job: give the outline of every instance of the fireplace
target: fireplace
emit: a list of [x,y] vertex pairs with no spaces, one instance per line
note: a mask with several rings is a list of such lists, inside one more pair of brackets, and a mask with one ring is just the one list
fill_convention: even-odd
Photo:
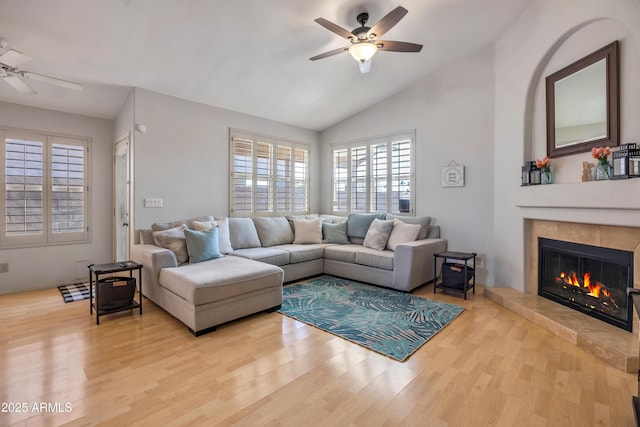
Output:
[[633,287],[633,252],[556,240],[538,237],[538,253],[538,294],[542,296],[631,332],[633,322],[632,307],[626,294],[626,287]]

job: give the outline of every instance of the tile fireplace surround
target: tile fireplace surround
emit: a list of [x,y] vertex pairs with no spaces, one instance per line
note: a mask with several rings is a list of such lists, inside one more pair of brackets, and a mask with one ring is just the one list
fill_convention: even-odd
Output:
[[634,253],[634,287],[640,287],[640,227],[604,225],[535,219],[526,219],[524,233],[525,257],[530,261],[525,264],[525,291],[521,292],[510,288],[485,288],[485,296],[497,303],[511,310],[623,371],[635,373],[638,369],[638,357],[639,347],[638,338],[639,326],[638,317],[634,316],[632,334],[626,331],[537,295],[538,289],[538,237],[548,238],[630,251]]

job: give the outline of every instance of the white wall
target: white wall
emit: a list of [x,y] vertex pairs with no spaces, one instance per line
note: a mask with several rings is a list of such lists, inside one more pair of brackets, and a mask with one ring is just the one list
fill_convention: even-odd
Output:
[[[542,157],[545,153],[540,82],[550,71],[560,68],[621,37],[621,92],[623,96],[621,104],[621,126],[622,142],[640,142],[640,126],[636,117],[640,110],[638,52],[638,41],[640,37],[640,2],[633,0],[602,1],[598,0],[539,0],[531,5],[499,40],[495,47],[495,142],[496,164],[495,185],[495,256],[496,284],[524,290],[528,264],[524,241],[525,218],[534,218],[621,225],[640,225],[640,216],[636,204],[627,207],[629,198],[635,199],[640,189],[640,180],[619,184],[614,181],[583,183],[579,182],[582,161],[592,161],[588,152],[553,161],[560,183],[544,188],[520,188],[520,167],[524,161]],[[562,192],[574,202],[575,208],[562,202]]]
[[[494,88],[493,61],[493,48],[486,48],[428,75],[402,92],[322,132],[322,189],[321,210],[328,213],[331,208],[331,144],[416,129],[416,216],[430,215],[441,228],[442,236],[448,240],[449,249],[459,251],[473,251],[490,260],[493,249],[493,174],[494,164],[493,135],[493,92]],[[453,160],[465,167],[465,186],[461,188],[441,188],[441,168]],[[480,268],[478,282],[491,281],[492,271]]]
[[[134,181],[135,229],[148,228],[153,223],[204,215],[228,216],[229,212],[229,127],[311,144],[310,164],[311,188],[311,211],[318,211],[319,187],[318,183],[319,169],[318,133],[313,131],[244,114],[192,102],[140,89],[135,89],[135,122],[147,126],[147,133],[135,133]],[[143,198],[163,198],[164,208],[143,208]]]
[[75,282],[88,279],[87,263],[111,262],[112,256],[112,160],[113,121],[111,121],[0,102],[0,124],[4,126],[87,137],[92,139],[91,162],[91,199],[90,214],[91,222],[91,243],[19,249],[0,249],[0,262],[9,262],[9,273],[0,273],[0,294],[53,287],[60,284]]
[[114,122],[114,142],[123,137],[129,132],[131,132],[132,137],[135,123],[134,108],[134,89],[132,89],[116,118]]

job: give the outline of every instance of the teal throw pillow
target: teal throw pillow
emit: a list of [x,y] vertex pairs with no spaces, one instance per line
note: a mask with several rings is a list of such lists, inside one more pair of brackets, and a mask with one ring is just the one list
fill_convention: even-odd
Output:
[[196,231],[188,229],[184,230],[189,258],[189,263],[196,263],[220,257],[219,243],[218,238],[219,228],[215,227],[210,230],[204,231]]
[[345,244],[349,244],[350,243],[349,239],[346,234],[347,228],[347,221],[342,221],[344,222],[334,224],[330,223],[322,223],[323,243]]

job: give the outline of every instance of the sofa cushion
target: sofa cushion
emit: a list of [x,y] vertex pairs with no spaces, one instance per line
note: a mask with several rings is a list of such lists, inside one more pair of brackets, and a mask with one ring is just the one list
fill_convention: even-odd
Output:
[[384,250],[392,230],[394,222],[393,220],[381,220],[376,218],[372,222],[363,242],[364,247],[380,250]]
[[187,226],[183,224],[176,227],[168,229],[156,231],[152,233],[155,245],[170,250],[175,254],[178,264],[185,264],[188,260],[188,254],[184,231]]
[[200,231],[209,230],[215,227],[219,228],[218,229],[218,238],[220,253],[224,254],[228,254],[232,252],[233,248],[231,244],[228,219],[226,218],[216,218],[215,221],[192,221],[191,224],[196,231]]
[[349,263],[356,263],[356,253],[360,250],[364,249],[361,245],[353,244],[348,245],[339,245],[326,247],[324,251],[324,258],[337,261]]
[[295,238],[288,220],[284,217],[255,217],[253,220],[262,247],[267,247],[276,245],[292,243]]
[[422,240],[426,238],[428,233],[428,229],[432,219],[430,216],[416,217],[402,216],[398,216],[390,214],[387,214],[386,217],[387,220],[394,219],[398,219],[406,223],[411,224],[421,224],[422,228],[416,240]]
[[293,220],[295,235],[294,244],[318,244],[322,243],[322,221],[319,217],[315,219],[295,219]]
[[355,262],[361,265],[388,270],[393,270],[394,262],[394,252],[390,251],[380,251],[375,249],[363,248],[357,252]]
[[323,221],[323,223],[331,223],[335,224],[345,222],[347,221],[347,216],[343,216],[324,214],[319,215],[319,216]]
[[336,223],[332,223],[322,222],[322,231],[324,240],[324,243],[344,244],[348,244],[350,243],[346,233],[347,231],[347,225],[346,221]]
[[261,245],[260,241],[254,222],[251,218],[228,218],[230,234],[231,245],[234,250],[239,249],[260,247]]
[[389,237],[387,244],[387,248],[392,251],[395,251],[396,246],[399,244],[408,242],[416,240],[422,228],[421,224],[408,224],[396,218],[393,223],[393,229]]
[[289,252],[289,263],[291,264],[303,262],[321,258],[323,257],[324,249],[327,245],[323,244],[305,244],[303,245],[291,244],[289,245],[282,245],[272,248],[283,250]]
[[153,233],[151,229],[140,229],[139,232],[139,238],[140,242],[138,243],[145,245],[155,245],[155,241],[154,241],[152,233]]
[[174,221],[172,222],[160,223],[156,223],[152,224],[151,228],[152,232],[165,230],[177,227],[181,225],[186,225],[193,230],[194,227],[190,225],[193,221],[213,221],[214,218],[211,216],[202,216],[194,218],[191,219]]
[[270,248],[255,247],[257,248],[248,248],[235,250],[231,255],[263,262],[274,265],[281,266],[289,263],[289,252],[279,249],[268,247]]
[[164,268],[160,271],[159,281],[160,285],[192,304],[199,305],[230,298],[251,292],[282,285],[283,272],[279,267],[234,256],[227,256],[195,264],[188,264],[180,267]]
[[190,263],[197,263],[220,257],[218,237],[218,227],[214,227],[208,230],[196,231],[186,228],[184,231],[188,253]]
[[354,237],[364,239],[370,226],[374,219],[382,219],[386,218],[384,213],[363,214],[361,213],[352,213],[348,215],[347,222],[347,234],[349,238]]

